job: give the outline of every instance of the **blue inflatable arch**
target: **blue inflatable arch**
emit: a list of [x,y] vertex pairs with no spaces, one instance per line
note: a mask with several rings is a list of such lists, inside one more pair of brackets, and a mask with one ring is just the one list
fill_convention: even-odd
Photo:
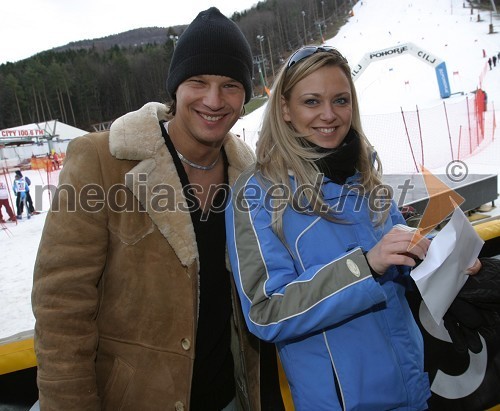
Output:
[[436,74],[438,84],[441,98],[448,98],[451,94],[449,81],[445,62],[422,49],[411,43],[406,43],[406,44],[367,53],[363,57],[356,67],[351,70],[353,80],[356,80],[367,67],[372,62],[394,57],[400,56],[404,54],[409,54],[426,63],[434,67]]

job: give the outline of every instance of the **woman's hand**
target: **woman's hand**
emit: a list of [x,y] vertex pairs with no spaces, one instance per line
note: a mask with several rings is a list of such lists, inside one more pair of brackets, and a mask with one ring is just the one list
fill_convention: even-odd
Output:
[[382,276],[391,265],[404,265],[414,267],[416,264],[415,258],[424,259],[430,244],[430,240],[422,236],[417,232],[410,232],[394,227],[366,254],[367,260],[373,271]]
[[480,260],[478,259],[477,258],[473,266],[469,268],[468,268],[466,273],[469,275],[473,275],[477,274],[482,267],[482,264]]

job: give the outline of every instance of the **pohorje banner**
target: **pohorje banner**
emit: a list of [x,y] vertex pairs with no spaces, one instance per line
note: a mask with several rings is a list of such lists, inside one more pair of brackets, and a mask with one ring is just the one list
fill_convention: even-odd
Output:
[[435,68],[436,75],[441,98],[448,98],[451,94],[449,81],[445,62],[437,57],[417,46],[412,43],[408,43],[400,45],[376,51],[366,53],[356,67],[353,68],[351,72],[353,80],[356,80],[367,67],[372,62],[394,57],[400,56],[404,54],[409,54],[424,62]]

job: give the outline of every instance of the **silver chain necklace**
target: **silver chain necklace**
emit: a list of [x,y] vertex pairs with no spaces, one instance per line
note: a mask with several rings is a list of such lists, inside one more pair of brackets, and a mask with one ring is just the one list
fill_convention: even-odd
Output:
[[214,162],[211,164],[207,166],[200,165],[193,162],[192,162],[183,156],[180,152],[176,150],[176,152],[180,160],[186,164],[194,168],[207,171],[213,169],[217,163],[219,159],[220,155],[218,155]]
[[[209,165],[205,166],[204,165],[200,165],[189,160],[185,157],[177,150],[176,151],[176,152],[180,160],[186,164],[196,169],[207,171],[213,169],[217,163],[220,157],[220,153],[214,161],[214,162]],[[165,122],[165,126],[166,131],[168,135],[168,132],[169,122]]]

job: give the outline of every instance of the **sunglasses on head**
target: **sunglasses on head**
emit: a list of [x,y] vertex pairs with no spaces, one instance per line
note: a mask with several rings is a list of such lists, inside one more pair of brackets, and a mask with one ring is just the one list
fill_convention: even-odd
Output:
[[340,57],[346,62],[348,61],[339,53],[337,49],[329,46],[306,46],[301,48],[292,54],[288,61],[286,69],[290,69],[293,65],[304,59],[309,57],[314,54],[320,52],[326,52],[338,55]]

